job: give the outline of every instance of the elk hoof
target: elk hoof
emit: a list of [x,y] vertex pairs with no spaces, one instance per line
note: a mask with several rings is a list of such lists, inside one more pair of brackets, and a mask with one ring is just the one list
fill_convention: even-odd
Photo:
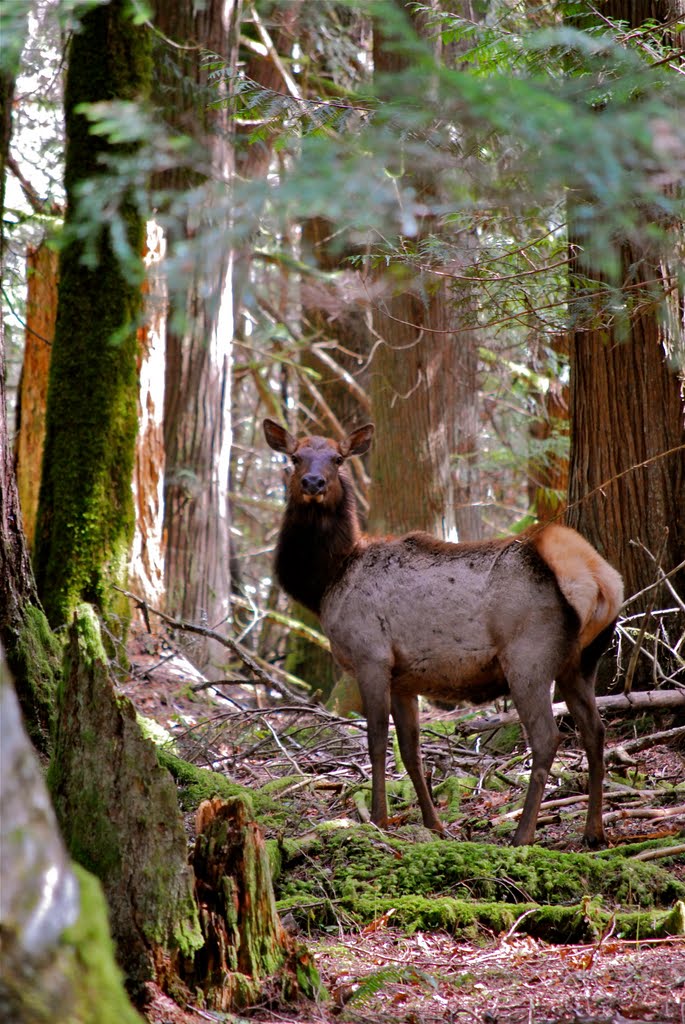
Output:
[[605,833],[601,832],[600,834],[587,834],[583,836],[582,841],[583,845],[589,849],[593,850],[606,848],[609,844]]

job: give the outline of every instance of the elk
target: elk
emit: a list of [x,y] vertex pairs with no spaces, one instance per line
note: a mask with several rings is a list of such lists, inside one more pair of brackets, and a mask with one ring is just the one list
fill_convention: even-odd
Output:
[[588,760],[589,798],[583,841],[592,848],[606,845],[602,814],[604,728],[595,702],[595,678],[599,658],[609,644],[623,597],[622,577],[573,529],[552,524],[515,537],[470,543],[449,543],[418,531],[395,537],[370,537],[362,534],[345,460],[369,451],[374,425],[361,426],[340,442],[316,435],[297,439],[272,419],[262,424],[268,446],[292,459],[286,506],[276,549],[275,572],[284,591],[317,614],[337,662],[357,678],[368,726],[368,744],[372,770],[372,820],[379,826],[388,825],[385,772],[390,712],[394,720],[402,759],[416,792],[425,827],[444,834],[424,775],[419,740],[418,694],[441,700],[481,703],[510,693],[527,734],[532,753],[531,777],[513,844],[532,844],[547,777],[560,741],[551,705],[551,688],[554,680],[578,727]]

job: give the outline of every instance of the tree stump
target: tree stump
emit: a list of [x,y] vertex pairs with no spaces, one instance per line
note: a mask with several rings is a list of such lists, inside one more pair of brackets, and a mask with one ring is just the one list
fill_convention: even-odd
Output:
[[203,991],[207,1006],[215,1010],[232,1011],[256,1003],[278,1004],[293,1001],[299,997],[314,998],[321,992],[319,976],[310,954],[283,929],[276,910],[267,853],[259,826],[249,819],[247,807],[241,798],[225,801],[215,799],[203,802],[197,812],[197,837],[191,861],[195,874],[195,892],[205,944],[185,963],[184,979],[191,989]]

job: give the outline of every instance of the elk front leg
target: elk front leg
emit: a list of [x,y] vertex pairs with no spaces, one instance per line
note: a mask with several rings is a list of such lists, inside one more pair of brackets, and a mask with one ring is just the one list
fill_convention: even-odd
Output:
[[513,846],[529,845],[533,843],[539,810],[548,776],[561,738],[557,728],[551,706],[550,684],[519,686],[510,682],[511,692],[530,745],[533,757],[530,780],[520,820],[513,839]]
[[366,665],[356,673],[367,723],[368,747],[372,771],[372,802],[371,817],[373,822],[382,827],[386,826],[388,821],[386,788],[386,762],[389,727],[390,703],[390,669],[384,665]]
[[416,792],[425,827],[444,835],[444,828],[437,814],[430,795],[424,772],[420,748],[418,700],[416,696],[392,694],[391,699],[392,714],[396,729],[401,757]]

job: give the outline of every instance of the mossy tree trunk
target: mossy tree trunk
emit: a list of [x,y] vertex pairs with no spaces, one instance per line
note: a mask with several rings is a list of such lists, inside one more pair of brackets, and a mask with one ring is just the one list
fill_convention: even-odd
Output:
[[33,1024],[143,1024],[125,995],[121,975],[115,964],[104,898],[96,879],[71,864],[60,835],[40,767],[25,732],[9,672],[0,651],[0,773],[2,777],[0,855],[0,925],[4,950],[0,963],[0,1020]]
[[128,989],[139,999],[144,998],[146,981],[154,980],[167,989],[177,980],[176,963],[181,955],[188,956],[202,944],[192,889],[192,873],[187,864],[186,839],[173,780],[159,765],[153,743],[142,736],[132,704],[115,694],[96,618],[90,606],[83,605],[70,628],[63,682],[60,688],[57,731],[48,781],[60,826],[72,858],[101,880],[107,900],[118,959],[126,974]]
[[[58,310],[50,372],[46,420],[46,433],[35,550],[35,567],[39,592],[52,626],[65,625],[74,607],[83,599],[94,604],[113,622],[125,607],[115,597],[111,584],[124,584],[134,526],[134,515],[131,486],[137,424],[137,330],[141,309],[141,290],[135,272],[142,278],[142,267],[123,269],[113,247],[107,226],[103,225],[97,248],[97,266],[84,266],[82,242],[72,239],[60,253]],[[106,139],[92,134],[79,105],[107,101],[135,101],[145,97],[150,77],[149,29],[135,25],[125,0],[113,0],[86,10],[71,41],[65,90],[67,227],[75,221],[78,187],[102,173],[102,159],[119,152]],[[131,205],[125,205],[121,213],[132,252],[142,253],[144,221]]]
[[[24,533],[12,452],[7,427],[4,323],[0,310],[0,645],[5,647],[7,659],[16,681],[17,694],[30,738],[39,751],[46,753],[49,749],[55,686],[59,665],[59,646],[51,632],[39,604]],[[11,108],[17,70],[26,27],[26,11],[16,10],[14,33],[8,31],[4,43],[3,63],[0,74],[0,271],[4,266],[5,251],[3,233],[6,162],[11,138]]]

